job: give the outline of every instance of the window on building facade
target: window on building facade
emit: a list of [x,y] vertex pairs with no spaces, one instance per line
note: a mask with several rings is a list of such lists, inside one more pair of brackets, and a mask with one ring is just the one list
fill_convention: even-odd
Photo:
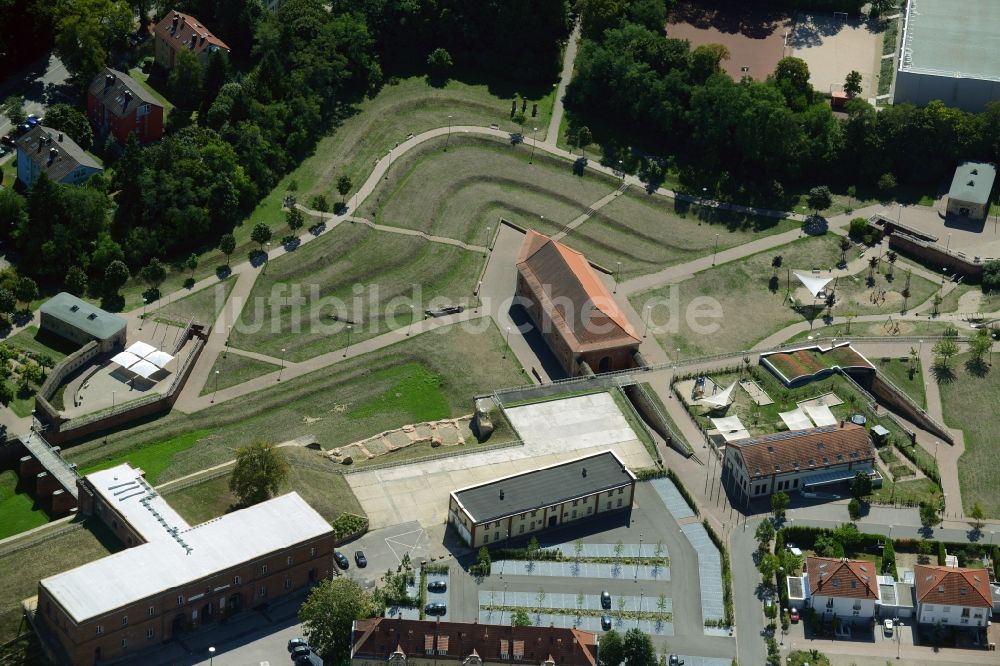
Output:
[[146,630],[146,635],[147,639],[152,639],[154,636],[154,631],[151,627]]
[[311,547],[310,550],[310,558],[311,558],[315,557],[316,553],[316,549],[315,547]]
[[536,517],[537,513],[537,510],[532,510],[530,514],[532,518]]
[[287,566],[291,566],[292,564],[292,557],[290,556],[289,555],[286,559],[286,564]]
[[622,497],[617,500],[617,507],[622,507],[623,501]]
[[98,625],[95,627],[95,631],[96,635],[101,635],[105,632],[104,631],[103,625]]
[[489,534],[485,534],[484,537],[484,543],[489,543],[490,537],[490,535]]
[[234,585],[238,585],[237,586],[241,584],[241,578],[239,575],[235,575],[234,578]]
[[177,605],[181,607],[184,603],[184,599],[183,595],[178,595],[177,600]]
[[266,586],[259,586],[258,596],[262,598],[266,596]]
[[266,564],[262,565],[260,571],[261,571],[261,575],[266,575],[268,571],[268,567]]
[[618,494],[620,495],[624,493],[624,489],[623,487],[618,489]]
[[826,603],[827,608],[832,608],[834,605],[834,600],[835,599],[831,598],[829,600],[828,598],[827,605]]
[[522,523],[519,527],[519,533],[521,533],[523,534],[525,530],[525,527]]
[[951,607],[949,606],[943,606],[942,611],[942,612],[947,613],[949,613],[951,609]]
[[151,616],[155,615],[155,607],[153,606],[149,606],[148,611],[148,615]]
[[292,586],[292,581],[290,577],[286,577],[284,583],[284,589],[289,590]]
[[587,510],[587,515],[589,515],[592,513],[593,509],[593,507],[588,507]]
[[608,500],[606,509],[611,509],[612,507],[612,502]]
[[576,519],[577,515],[577,511],[573,509],[571,517],[572,519]]
[[968,608],[963,608],[961,614],[961,616],[966,618],[969,617],[970,613],[970,609]]
[[574,507],[578,505],[579,500],[573,500],[573,505]]
[[121,622],[122,626],[126,626],[128,623],[128,616],[126,615],[122,617],[122,621]]
[[123,648],[127,648],[128,643],[126,638],[123,638],[121,641],[121,647]]

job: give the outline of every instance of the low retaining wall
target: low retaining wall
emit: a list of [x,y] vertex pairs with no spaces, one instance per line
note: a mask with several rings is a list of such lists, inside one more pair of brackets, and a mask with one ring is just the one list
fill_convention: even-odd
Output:
[[98,355],[100,351],[99,345],[95,341],[91,341],[73,353],[69,355],[53,367],[47,378],[38,391],[38,395],[46,399],[50,398],[68,375],[74,372]]
[[640,417],[658,434],[665,440],[667,444],[686,457],[690,457],[694,453],[688,443],[672,429],[658,407],[639,383],[622,387],[626,396]]
[[889,248],[907,256],[914,257],[933,266],[939,266],[947,269],[950,275],[964,275],[964,281],[980,282],[982,278],[983,266],[986,258],[980,258],[979,262],[975,261],[976,257],[970,258],[956,252],[950,251],[936,244],[921,240],[911,235],[897,231],[889,236]]

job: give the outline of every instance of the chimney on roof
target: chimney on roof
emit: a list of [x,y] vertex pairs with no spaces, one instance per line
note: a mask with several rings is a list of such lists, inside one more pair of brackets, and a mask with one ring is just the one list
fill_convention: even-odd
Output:
[[499,492],[499,499],[502,500],[504,499],[504,491],[501,489]]
[[123,96],[123,104],[122,102],[123,109],[127,107],[132,98],[132,95],[130,91],[125,91],[124,95]]
[[114,75],[110,73],[106,75],[105,80],[105,89],[106,89],[111,86],[112,86],[115,80],[115,76]]
[[583,467],[582,470],[582,476],[585,477],[587,476],[587,471],[586,467]]
[[845,422],[842,418],[840,421],[840,428],[844,428],[845,424]]
[[61,142],[63,141],[63,134],[61,131],[58,135],[58,141]]

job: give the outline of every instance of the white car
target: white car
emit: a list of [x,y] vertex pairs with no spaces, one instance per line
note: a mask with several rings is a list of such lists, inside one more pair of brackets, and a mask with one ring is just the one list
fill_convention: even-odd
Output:
[[885,619],[883,623],[884,632],[885,636],[890,637],[893,635],[894,628],[894,624],[892,619]]

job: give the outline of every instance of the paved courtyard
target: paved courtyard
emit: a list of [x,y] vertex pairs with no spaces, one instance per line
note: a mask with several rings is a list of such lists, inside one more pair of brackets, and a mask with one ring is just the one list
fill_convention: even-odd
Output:
[[853,18],[846,20],[835,18],[832,13],[808,13],[800,12],[796,16],[794,29],[788,39],[791,55],[802,59],[807,63],[811,77],[811,83],[818,92],[825,93],[842,89],[847,74],[854,69],[863,76],[861,96],[865,98],[874,97],[878,87],[876,77],[879,72],[882,40],[880,23]]
[[651,466],[653,461],[609,393],[603,393],[516,407],[508,410],[508,416],[523,445],[379,470],[349,474],[346,478],[369,519],[373,530],[414,520],[424,527],[439,526],[446,522],[448,498],[451,491],[509,475],[525,472],[611,448],[631,469]]

